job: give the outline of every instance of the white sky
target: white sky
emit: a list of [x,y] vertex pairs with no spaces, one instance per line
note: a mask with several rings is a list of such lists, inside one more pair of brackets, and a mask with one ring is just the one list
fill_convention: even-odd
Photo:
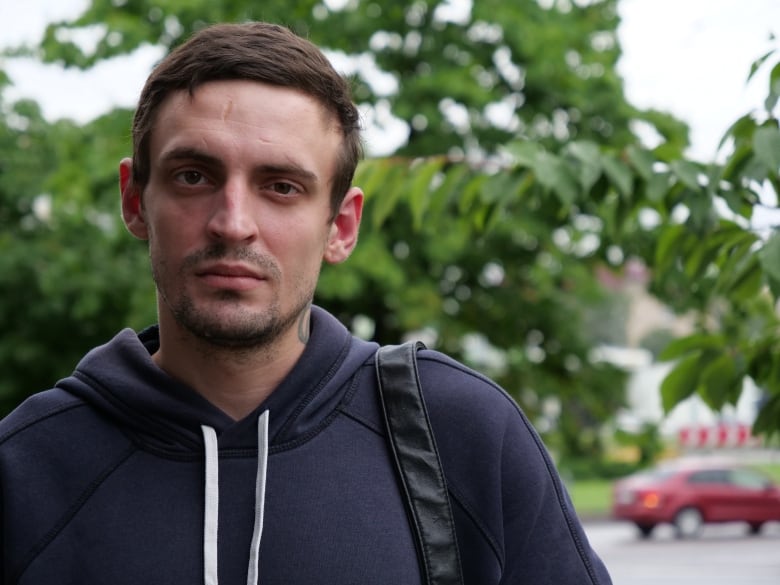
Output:
[[[713,160],[720,137],[732,122],[747,111],[760,107],[766,93],[767,71],[745,86],[751,62],[773,47],[768,38],[771,32],[780,33],[780,0],[620,0],[619,6],[622,22],[619,33],[624,55],[619,65],[629,101],[639,107],[652,107],[673,113],[691,126],[693,146],[688,154],[702,160]],[[102,64],[89,73],[67,71],[22,60],[5,63],[14,85],[5,95],[10,100],[23,96],[36,97],[47,118],[70,117],[83,122],[117,105],[133,107],[146,75],[161,53],[148,46],[133,56]],[[47,21],[75,17],[88,5],[88,0],[0,0],[0,46],[39,39]]]
[[652,107],[671,112],[691,126],[692,140],[691,156],[704,161],[713,160],[721,136],[736,119],[749,111],[760,108],[767,94],[768,71],[762,70],[746,85],[752,62],[773,48],[780,48],[780,43],[769,41],[770,32],[780,36],[780,0],[619,0],[619,11],[623,19],[619,32],[623,55],[618,69],[624,78],[627,96],[630,102],[639,107]]

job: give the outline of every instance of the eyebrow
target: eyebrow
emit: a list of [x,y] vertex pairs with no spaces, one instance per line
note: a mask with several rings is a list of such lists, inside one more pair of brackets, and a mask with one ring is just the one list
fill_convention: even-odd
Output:
[[221,161],[217,158],[197,149],[189,147],[178,147],[163,153],[160,158],[163,162],[168,162],[182,160],[193,160],[214,166],[222,166]]
[[[177,147],[163,153],[160,158],[164,162],[172,162],[182,160],[191,160],[199,162],[209,166],[224,168],[223,162],[218,158],[195,148],[189,147]],[[320,180],[317,174],[292,161],[287,164],[272,164],[272,163],[257,165],[253,168],[255,172],[260,172],[264,174],[274,174],[292,176],[304,181],[316,183]]]

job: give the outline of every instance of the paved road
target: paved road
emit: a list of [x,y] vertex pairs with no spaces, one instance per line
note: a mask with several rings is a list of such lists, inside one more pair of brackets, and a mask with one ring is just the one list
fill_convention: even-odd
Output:
[[584,524],[590,541],[609,569],[615,585],[780,585],[780,523],[768,524],[758,537],[747,536],[747,528],[739,524],[706,526],[698,539],[680,540],[675,538],[670,527],[660,526],[649,540],[640,540],[632,525],[623,523],[597,522]]

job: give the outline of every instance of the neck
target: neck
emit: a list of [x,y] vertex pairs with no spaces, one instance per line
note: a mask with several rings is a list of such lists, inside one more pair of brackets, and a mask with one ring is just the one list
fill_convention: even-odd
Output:
[[[172,333],[160,321],[160,348],[152,357],[153,361],[170,375],[186,383],[233,419],[240,420],[252,412],[265,401],[293,367],[303,352],[308,336],[300,333],[301,324],[297,323],[269,344],[251,348],[233,348],[217,346],[194,336],[175,327]],[[308,327],[308,317],[305,322]]]

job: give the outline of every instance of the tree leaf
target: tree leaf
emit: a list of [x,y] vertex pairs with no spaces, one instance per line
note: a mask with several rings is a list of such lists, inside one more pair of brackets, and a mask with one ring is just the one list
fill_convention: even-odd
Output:
[[756,122],[750,114],[746,114],[737,120],[728,128],[719,142],[717,150],[720,151],[729,138],[733,138],[737,146],[751,138],[757,126]]
[[724,291],[731,296],[734,301],[746,301],[755,297],[760,291],[762,287],[764,274],[760,263],[758,259],[755,255],[751,255],[746,260],[745,264],[736,276],[731,282],[731,286]]
[[699,384],[700,358],[700,353],[695,353],[677,363],[672,370],[662,382],[660,390],[664,412],[668,414],[676,405],[690,396],[696,391]]
[[648,200],[653,203],[659,203],[663,201],[668,193],[671,186],[670,175],[671,174],[664,172],[652,174],[646,184],[645,195]]
[[703,241],[699,241],[687,256],[684,262],[684,271],[688,278],[695,281],[703,275],[709,267],[711,262],[717,257],[720,251],[719,246],[717,241],[713,241],[713,238],[708,238]]
[[721,293],[729,290],[734,287],[737,279],[749,262],[752,254],[752,248],[756,240],[756,236],[746,231],[743,237],[736,239],[727,246],[724,246],[718,259],[719,269],[719,273],[716,285],[717,290]]
[[543,148],[539,143],[528,141],[515,141],[503,146],[502,151],[511,155],[514,166],[533,168],[540,154],[544,152]]
[[585,192],[589,192],[602,175],[601,155],[599,147],[595,143],[583,141],[576,141],[569,144],[565,147],[565,152],[571,155],[580,162],[578,172],[579,182]]
[[769,80],[769,89],[767,97],[765,100],[765,110],[771,115],[780,98],[780,63],[775,65],[770,73]]
[[[371,175],[372,192],[367,192],[367,197],[370,197],[371,206],[370,206],[373,229],[378,229],[390,215],[398,202],[405,194],[403,188],[406,170],[402,165],[389,163],[384,169],[378,170],[376,175]],[[381,178],[381,187],[379,184]]]
[[483,174],[479,174],[471,177],[464,186],[460,194],[458,201],[458,209],[461,214],[470,212],[477,199],[478,199],[484,184],[488,178],[488,176]]
[[690,161],[680,160],[675,160],[670,163],[670,167],[674,175],[684,184],[689,188],[695,191],[701,190],[701,186],[699,182],[700,170],[698,165]]
[[763,405],[754,423],[754,430],[756,434],[769,435],[769,436],[778,434],[778,422],[780,419],[780,392],[769,396],[767,400]]
[[633,175],[629,167],[610,155],[605,155],[602,159],[602,164],[605,172],[616,189],[625,198],[632,196],[633,186]]
[[766,125],[757,129],[754,135],[753,142],[753,147],[756,157],[766,165],[772,174],[777,174],[780,169],[780,130],[776,126]]
[[435,216],[437,216],[444,212],[447,207],[451,202],[459,199],[461,188],[469,176],[470,170],[467,164],[463,163],[457,163],[443,170],[444,175],[444,179],[431,196],[429,204],[429,213]]
[[658,359],[662,361],[670,361],[681,357],[692,352],[700,352],[714,350],[722,350],[725,346],[725,338],[721,335],[702,333],[698,333],[674,339],[667,345],[659,355]]
[[735,396],[738,396],[742,386],[742,380],[738,377],[734,361],[727,353],[721,353],[715,357],[703,368],[700,379],[700,394],[705,401],[713,410],[718,411],[727,403],[736,403]]
[[726,181],[733,182],[738,182],[739,176],[753,156],[753,142],[749,141],[741,143],[737,146],[732,154],[727,159],[725,165],[721,171],[721,178]]
[[774,232],[758,253],[761,266],[766,276],[770,288],[775,298],[780,297],[780,233]]
[[656,161],[652,153],[635,145],[630,145],[626,151],[627,157],[631,164],[637,172],[645,181],[649,181],[654,176],[654,172],[653,168]]
[[576,201],[580,192],[578,188],[577,183],[571,171],[558,156],[546,152],[542,152],[538,154],[534,168],[534,170],[541,184],[554,192],[558,195],[560,201],[567,207]]
[[655,258],[655,264],[658,270],[663,271],[667,270],[671,266],[678,255],[685,252],[685,248],[682,241],[688,238],[688,233],[684,226],[677,224],[663,227],[656,247]]
[[750,68],[749,74],[746,80],[749,82],[760,68],[767,60],[771,56],[775,53],[775,49],[772,49],[752,62]]
[[422,225],[424,216],[431,198],[431,183],[434,177],[441,169],[446,161],[445,157],[429,157],[416,165],[409,169],[410,177],[407,196],[409,200],[413,221],[413,230],[418,231]]

